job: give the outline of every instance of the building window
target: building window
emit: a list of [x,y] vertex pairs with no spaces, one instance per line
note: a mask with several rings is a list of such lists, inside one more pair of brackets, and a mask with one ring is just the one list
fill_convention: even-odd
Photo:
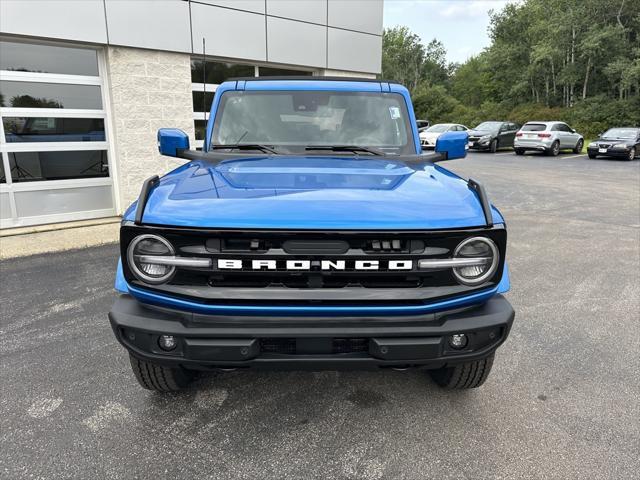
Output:
[[259,67],[259,76],[310,76],[314,73],[310,71],[303,71],[287,69],[268,67]]
[[105,95],[101,73],[103,60],[101,49],[38,44],[0,38],[0,200],[3,204],[0,210],[0,226],[7,227],[91,218],[115,214],[113,187],[109,166],[108,134]]
[[310,70],[297,70],[246,64],[240,64],[212,61],[207,60],[205,64],[202,59],[193,58],[191,62],[192,91],[196,148],[201,149],[203,144],[208,115],[215,96],[215,92],[219,84],[230,78],[241,77],[276,76],[311,76],[314,72]]

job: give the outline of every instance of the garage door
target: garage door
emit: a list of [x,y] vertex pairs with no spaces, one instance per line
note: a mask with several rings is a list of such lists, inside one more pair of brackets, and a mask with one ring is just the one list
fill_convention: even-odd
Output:
[[57,44],[39,44],[0,38],[0,149],[2,156],[0,167],[0,226],[4,228],[103,217],[115,214],[113,184],[110,172],[109,134],[103,78],[104,62],[101,50]]

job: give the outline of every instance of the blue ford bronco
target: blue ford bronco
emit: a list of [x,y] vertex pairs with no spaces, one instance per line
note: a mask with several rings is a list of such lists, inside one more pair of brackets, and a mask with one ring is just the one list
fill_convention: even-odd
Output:
[[185,159],[185,164],[160,178],[153,176],[144,182],[139,198],[125,213],[120,233],[121,255],[115,285],[119,295],[108,316],[117,339],[128,350],[134,375],[144,388],[164,392],[184,388],[198,371],[220,371],[250,367],[301,369],[386,368],[424,368],[442,388],[461,389],[481,386],[490,372],[497,347],[506,340],[515,312],[502,294],[509,290],[509,275],[505,259],[507,235],[503,217],[489,202],[482,184],[461,178],[437,163],[465,156],[468,142],[465,131],[442,134],[433,153],[422,153],[409,91],[401,85],[375,80],[335,78],[237,78],[219,85],[213,101],[202,151],[190,150],[187,134],[177,129],[160,129],[157,137],[161,154]]

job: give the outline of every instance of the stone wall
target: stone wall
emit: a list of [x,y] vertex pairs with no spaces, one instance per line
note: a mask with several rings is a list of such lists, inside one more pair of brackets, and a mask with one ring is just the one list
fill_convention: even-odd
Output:
[[107,47],[107,62],[111,107],[112,126],[114,131],[115,149],[116,180],[121,213],[138,197],[143,180],[154,174],[162,175],[185,162],[158,155],[156,134],[159,128],[168,127],[183,129],[189,136],[192,144],[194,140],[194,129],[191,82],[190,55],[186,54],[122,47]]

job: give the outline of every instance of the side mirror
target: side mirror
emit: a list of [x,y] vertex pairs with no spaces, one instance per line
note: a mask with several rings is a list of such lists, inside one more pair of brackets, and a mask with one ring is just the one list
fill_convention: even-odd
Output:
[[158,142],[158,148],[161,155],[176,157],[178,156],[178,150],[189,150],[189,139],[186,133],[180,129],[170,128],[162,128],[158,130],[157,138]]
[[440,135],[436,141],[435,152],[443,155],[442,160],[451,160],[466,157],[467,150],[468,136],[467,132],[455,131],[457,132],[447,132]]

